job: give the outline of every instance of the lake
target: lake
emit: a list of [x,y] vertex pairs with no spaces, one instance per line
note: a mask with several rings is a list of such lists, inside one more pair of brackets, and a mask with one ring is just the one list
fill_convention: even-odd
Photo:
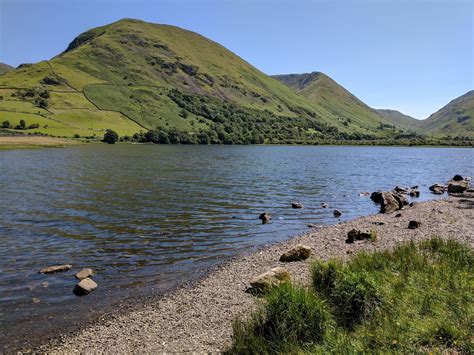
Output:
[[[392,189],[395,185],[406,186],[419,185],[421,193],[418,202],[439,197],[429,194],[428,187],[436,182],[444,183],[455,174],[474,176],[474,150],[453,148],[291,146],[197,146],[107,145],[92,144],[59,149],[0,151],[0,351],[16,349],[26,344],[34,345],[58,331],[71,329],[77,324],[114,310],[121,304],[132,304],[143,297],[161,294],[184,282],[196,280],[212,267],[233,256],[250,252],[263,245],[282,240],[308,229],[307,224],[328,224],[378,212],[378,207],[367,197],[359,196],[360,192]],[[94,268],[99,289],[87,296],[78,298],[72,293],[75,283],[74,273],[85,267]],[[37,274],[42,267],[63,263],[74,265],[69,272],[47,275]],[[271,223],[263,225],[257,216],[266,211],[273,216]],[[304,209],[292,209],[290,204],[295,201],[303,203]],[[336,208],[344,213],[338,221],[332,214]],[[322,203],[328,204],[331,208],[321,208]]]

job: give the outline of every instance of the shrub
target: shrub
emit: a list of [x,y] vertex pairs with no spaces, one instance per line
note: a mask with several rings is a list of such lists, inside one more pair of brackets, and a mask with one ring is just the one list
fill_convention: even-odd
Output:
[[119,137],[117,133],[114,131],[110,129],[107,129],[105,135],[104,133],[103,142],[110,144],[114,144],[118,141]]
[[6,120],[2,122],[2,128],[6,128],[7,129],[12,127],[10,122],[7,120]]

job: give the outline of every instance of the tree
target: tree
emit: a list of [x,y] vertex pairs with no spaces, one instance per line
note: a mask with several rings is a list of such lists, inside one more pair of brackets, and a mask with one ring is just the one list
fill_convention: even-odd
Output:
[[2,122],[2,128],[11,128],[11,125],[9,121],[7,120],[6,120]]
[[105,135],[104,133],[103,142],[110,144],[114,144],[118,141],[119,137],[117,133],[114,131],[110,129],[107,129]]
[[21,119],[19,123],[19,126],[22,128],[20,129],[25,129],[26,127],[26,121],[23,119]]

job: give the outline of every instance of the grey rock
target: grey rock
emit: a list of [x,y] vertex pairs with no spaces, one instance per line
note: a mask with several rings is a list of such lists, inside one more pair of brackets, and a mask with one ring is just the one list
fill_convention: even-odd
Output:
[[66,264],[62,265],[59,265],[47,267],[40,270],[39,273],[45,274],[49,274],[58,272],[62,272],[70,270],[72,267],[72,265]]
[[421,222],[415,221],[416,220],[411,220],[408,225],[408,228],[411,229],[416,229],[420,227],[421,227]]
[[300,209],[304,207],[303,204],[302,204],[298,202],[294,202],[293,204],[292,202],[292,208],[296,209]]
[[293,248],[292,248],[283,254],[281,255],[280,260],[282,262],[288,262],[301,261],[307,259],[311,254],[311,249],[309,246],[303,245],[298,245]]
[[75,277],[80,280],[84,279],[91,276],[95,275],[95,272],[91,269],[89,268],[85,268],[75,274]]
[[377,240],[377,234],[375,230],[365,231],[353,229],[352,230],[348,232],[347,236],[346,243],[354,243],[355,241],[364,240],[370,240],[374,241]]
[[338,218],[339,217],[342,215],[342,212],[338,210],[334,210],[333,213],[334,217]]
[[267,223],[272,219],[271,215],[266,212],[263,213],[259,215],[259,219],[263,220],[262,221],[262,224],[266,224]]
[[266,292],[270,290],[274,287],[282,284],[291,282],[290,274],[286,268],[280,267],[276,267],[254,278],[250,282],[250,286],[254,292],[262,293]]
[[73,291],[75,295],[79,296],[83,296],[88,294],[95,290],[98,286],[96,282],[89,278],[84,278],[86,279],[81,280],[75,287]]

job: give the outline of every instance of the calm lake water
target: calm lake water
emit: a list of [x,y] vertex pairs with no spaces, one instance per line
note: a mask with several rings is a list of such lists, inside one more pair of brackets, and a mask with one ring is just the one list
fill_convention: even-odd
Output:
[[[144,295],[159,294],[183,282],[196,279],[209,268],[232,256],[249,252],[262,245],[281,240],[308,229],[307,224],[327,224],[337,222],[332,213],[335,207],[343,212],[341,221],[379,211],[368,197],[360,197],[359,192],[391,189],[396,185],[420,185],[421,195],[419,201],[436,198],[428,192],[428,186],[436,182],[445,182],[456,173],[474,176],[474,150],[449,148],[250,146],[212,146],[86,145],[61,149],[0,151],[0,352],[44,339],[47,335],[116,308],[119,303],[130,301]],[[100,286],[95,292],[79,299],[72,292],[75,282],[74,273],[84,267],[89,267],[99,272],[94,278]],[[62,263],[73,264],[71,272],[48,275],[38,275],[39,268]],[[266,210],[274,217],[270,224],[262,225],[257,216]],[[292,201],[304,203],[305,209],[291,209]],[[320,203],[328,203],[332,208],[321,208]],[[32,298],[40,299],[40,303],[33,303]]]

